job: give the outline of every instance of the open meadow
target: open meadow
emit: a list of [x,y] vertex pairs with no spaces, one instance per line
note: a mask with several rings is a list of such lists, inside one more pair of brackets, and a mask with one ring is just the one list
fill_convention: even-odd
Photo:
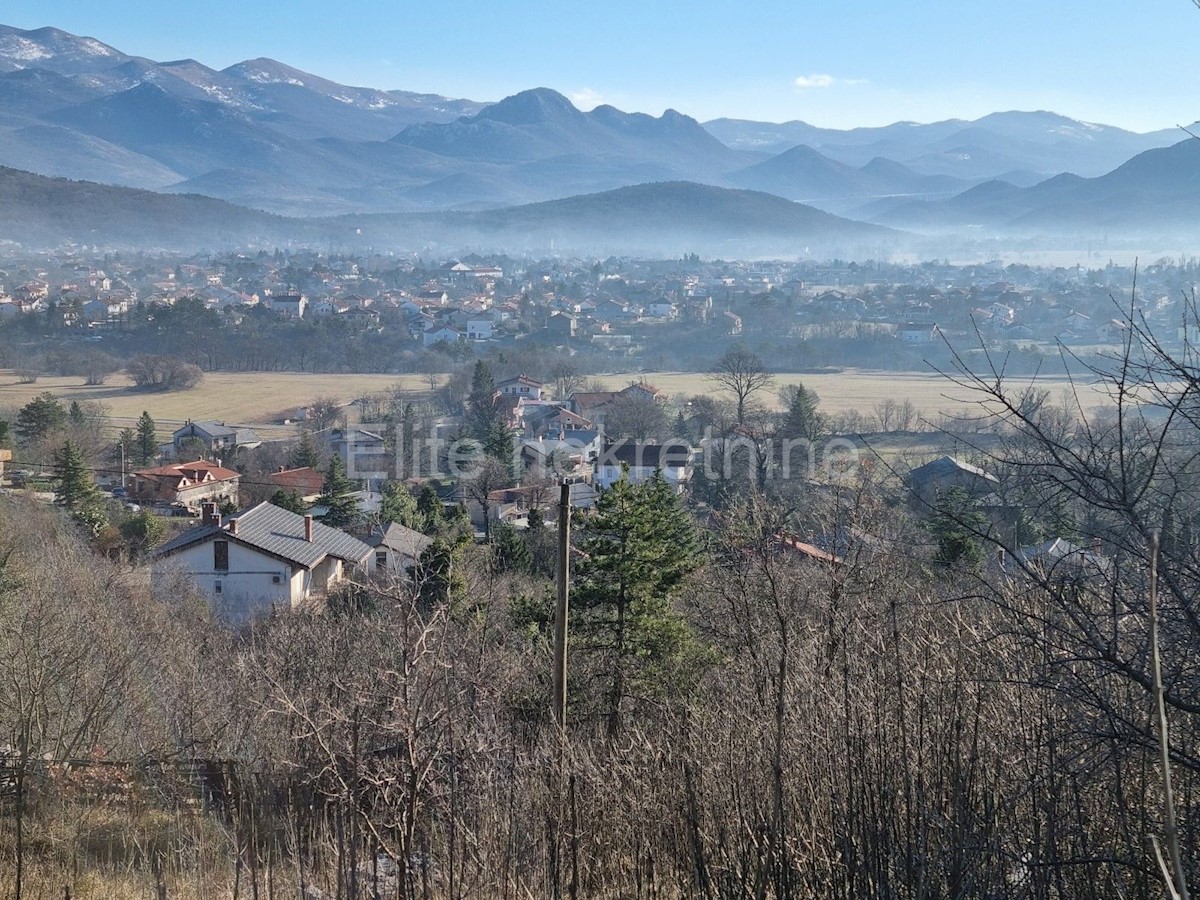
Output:
[[[22,384],[14,372],[0,369],[0,413],[17,409],[42,392],[50,392],[65,403],[95,401],[103,404],[115,427],[132,424],[144,409],[161,425],[181,424],[189,418],[256,427],[265,436],[284,436],[292,430],[282,424],[316,397],[333,397],[347,404],[360,397],[397,388],[414,394],[429,391],[428,380],[422,375],[339,375],[279,372],[265,373],[208,372],[200,386],[192,390],[156,393],[137,390],[124,375],[115,375],[103,386],[86,386],[79,377],[41,377],[35,384]],[[777,373],[773,390],[756,398],[778,409],[778,392],[787,385],[801,382],[818,393],[822,410],[832,415],[857,410],[867,413],[882,399],[910,400],[923,416],[933,420],[942,412],[970,415],[970,394],[936,373],[897,372],[848,369],[834,373]],[[604,375],[594,379],[615,390],[639,380],[652,383],[673,397],[713,393],[718,388],[705,373],[652,372]],[[1071,386],[1065,376],[1038,377],[1037,386],[1050,390],[1055,397]],[[1105,402],[1096,385],[1081,386],[1085,409]],[[1028,384],[1029,380],[1014,379],[1013,386]]]

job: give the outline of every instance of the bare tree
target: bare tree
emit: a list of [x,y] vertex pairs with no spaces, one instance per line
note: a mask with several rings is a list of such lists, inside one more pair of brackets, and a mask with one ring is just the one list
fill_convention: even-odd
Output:
[[766,370],[762,360],[754,353],[740,347],[729,350],[716,362],[708,377],[722,387],[732,393],[736,401],[737,421],[739,425],[745,422],[747,406],[755,394],[770,388],[773,383],[773,378]]

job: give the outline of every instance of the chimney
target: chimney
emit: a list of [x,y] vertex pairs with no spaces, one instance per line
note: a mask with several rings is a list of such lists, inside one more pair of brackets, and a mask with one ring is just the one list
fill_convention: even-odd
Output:
[[231,518],[228,523],[228,529],[229,533],[233,535],[237,535],[238,531],[238,518]]
[[1094,554],[1099,555],[1101,554],[1102,546],[1102,541],[1100,537],[1094,537],[1092,543],[1092,550]]
[[281,464],[278,468],[278,473],[282,473],[286,471],[286,467],[282,465]]
[[219,525],[220,519],[218,512],[217,504],[210,502],[201,503],[202,523],[209,526]]
[[313,516],[309,513],[304,516],[304,526],[305,540],[310,543],[313,542]]

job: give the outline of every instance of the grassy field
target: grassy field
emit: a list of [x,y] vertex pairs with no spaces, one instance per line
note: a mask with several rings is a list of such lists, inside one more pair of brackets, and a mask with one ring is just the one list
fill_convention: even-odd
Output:
[[[934,417],[940,410],[965,414],[965,404],[975,398],[937,373],[899,372],[847,369],[837,373],[799,374],[780,374],[775,377],[775,389],[768,395],[760,395],[759,400],[779,408],[778,392],[787,385],[801,382],[819,395],[821,410],[832,415],[856,409],[868,414],[877,402],[889,398],[899,401],[910,400],[925,416]],[[645,380],[673,396],[711,394],[718,388],[709,377],[702,373],[661,372],[641,375],[613,375],[600,378],[609,388],[619,388],[637,380]],[[1065,377],[1039,377],[1036,383],[1039,387],[1050,390],[1055,398],[1071,386]],[[1096,387],[1086,385],[1082,388],[1084,407],[1102,405],[1105,398]],[[1013,379],[1013,387],[1028,384],[1028,380]]]
[[[296,410],[317,397],[333,397],[347,403],[358,397],[396,387],[415,392],[429,389],[426,379],[417,375],[327,375],[296,373],[208,373],[200,387],[187,392],[149,393],[137,392],[124,376],[114,376],[105,386],[84,386],[80,378],[41,377],[36,384],[20,384],[14,373],[0,369],[0,411],[16,409],[46,390],[63,401],[98,401],[104,405],[117,428],[131,423],[146,409],[161,426],[181,424],[188,418],[217,420],[260,428],[265,435],[288,433],[281,420],[295,415]],[[868,413],[881,399],[911,400],[923,415],[932,418],[940,411],[965,412],[970,395],[936,374],[849,369],[839,373],[781,374],[775,377],[775,389],[759,399],[778,406],[777,392],[786,385],[801,381],[819,394],[822,409],[831,415],[855,409]],[[602,376],[599,380],[612,390],[641,379],[653,383],[673,397],[712,393],[717,387],[704,373],[658,372]],[[1039,378],[1038,384],[1056,394],[1069,386],[1066,378]],[[1085,406],[1101,405],[1103,397],[1092,387],[1086,387]]]
[[280,429],[281,420],[295,415],[296,410],[318,397],[333,397],[346,402],[367,394],[385,391],[397,385],[415,392],[429,389],[423,375],[322,375],[295,373],[207,373],[199,388],[183,392],[149,393],[137,391],[124,375],[113,376],[106,385],[89,387],[82,384],[82,379],[42,377],[33,385],[20,384],[12,372],[0,369],[0,410],[20,407],[40,393],[48,391],[65,403],[95,401],[102,403],[117,427],[130,424],[146,409],[160,426],[181,424],[188,419],[225,421],[230,424],[254,426],[269,435]]

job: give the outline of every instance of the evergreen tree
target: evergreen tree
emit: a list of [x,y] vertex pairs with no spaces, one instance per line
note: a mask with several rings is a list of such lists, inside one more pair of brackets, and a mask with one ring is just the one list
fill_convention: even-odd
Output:
[[469,434],[481,443],[485,443],[497,419],[493,399],[495,392],[495,382],[488,365],[481,360],[476,362],[473,372],[471,386],[467,401],[466,416],[466,424]]
[[810,390],[802,384],[796,384],[788,389],[785,395],[788,401],[788,407],[784,416],[781,433],[786,438],[800,439],[816,441],[824,428],[824,417],[818,410],[819,399],[815,391]]
[[525,537],[531,556],[530,572],[548,577],[554,575],[557,559],[556,537],[546,525],[540,509],[534,505],[528,512],[528,525]]
[[672,604],[685,577],[702,563],[699,535],[675,493],[660,475],[641,485],[632,485],[625,474],[599,497],[594,514],[582,530],[583,559],[579,566],[572,606],[584,645],[603,656],[608,685],[604,702],[609,731],[614,734],[619,730],[624,702],[631,693],[655,693],[677,687],[690,661],[700,655],[699,643]]
[[149,465],[158,457],[158,441],[156,433],[156,424],[147,411],[143,411],[137,422],[137,439],[136,460],[139,465]]
[[497,571],[527,573],[531,571],[532,557],[529,546],[514,526],[506,522],[498,522],[491,529],[491,544],[493,565]]
[[11,441],[11,436],[10,423],[6,420],[0,420],[0,447],[8,447]]
[[275,491],[270,497],[268,502],[272,505],[300,515],[306,513],[307,507],[301,497],[294,491],[287,491],[281,488]]
[[27,442],[37,441],[65,426],[68,420],[67,410],[49,392],[40,395],[20,409],[16,422],[16,431],[19,438]]
[[939,494],[935,503],[934,512],[927,526],[936,541],[935,561],[942,565],[976,571],[982,567],[984,555],[980,536],[986,524],[986,518],[976,507],[965,490],[960,487],[953,487]]
[[331,457],[326,473],[322,494],[317,501],[317,505],[325,507],[327,511],[321,522],[334,527],[344,527],[355,523],[360,518],[356,499],[352,495],[356,488],[353,482],[346,476],[343,464],[339,455],[335,453]]
[[55,464],[58,471],[58,478],[55,494],[55,503],[69,512],[73,518],[95,537],[106,522],[101,505],[100,494],[95,486],[82,453],[69,439],[55,455]]
[[417,500],[417,507],[420,518],[421,530],[428,535],[436,534],[444,526],[445,520],[444,506],[440,497],[434,488],[428,483],[423,485]]
[[424,522],[416,500],[402,482],[388,482],[383,486],[380,518],[383,523],[396,523],[419,531]]
[[73,425],[82,425],[85,421],[85,416],[83,410],[78,401],[73,400],[70,405],[68,415],[69,422]]
[[489,457],[500,462],[510,473],[513,466],[514,448],[513,435],[505,423],[497,417],[491,424],[481,443],[484,454]]
[[306,429],[302,432],[299,442],[292,449],[289,459],[290,467],[295,468],[302,468],[307,467],[315,469],[320,468],[320,454],[310,431]]

